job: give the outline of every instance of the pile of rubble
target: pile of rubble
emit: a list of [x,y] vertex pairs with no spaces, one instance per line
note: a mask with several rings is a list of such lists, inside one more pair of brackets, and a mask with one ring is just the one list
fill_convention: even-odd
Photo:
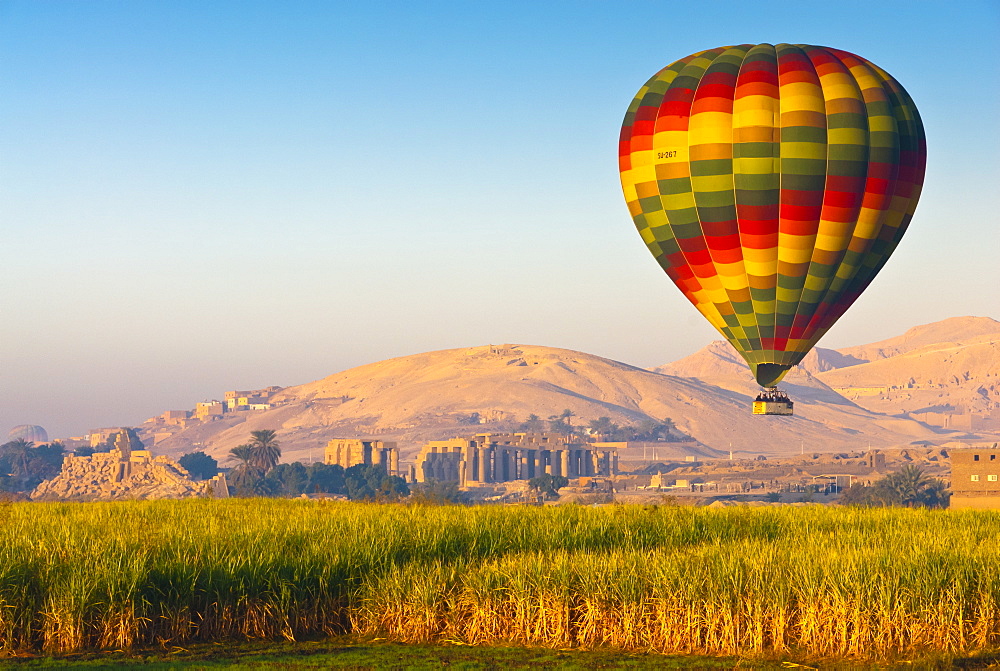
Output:
[[32,500],[76,500],[80,501],[142,499],[176,499],[197,496],[223,497],[228,495],[224,476],[220,475],[207,481],[199,482],[190,479],[188,472],[174,460],[162,455],[153,457],[147,450],[130,450],[126,448],[96,453],[91,456],[66,455],[60,473],[55,478],[42,482],[31,494]]

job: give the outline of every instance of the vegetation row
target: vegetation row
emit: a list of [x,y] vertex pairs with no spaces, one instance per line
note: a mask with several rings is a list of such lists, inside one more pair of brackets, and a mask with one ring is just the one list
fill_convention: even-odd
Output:
[[792,651],[827,657],[868,657],[920,651],[962,652],[996,645],[1000,634],[998,514],[919,509],[798,507],[708,509],[676,506],[463,507],[265,499],[196,500],[113,503],[13,503],[0,508],[0,645],[8,651],[43,650],[52,652],[263,637],[288,638],[352,631],[406,641],[510,642],[548,646],[605,646],[625,649],[717,654]]

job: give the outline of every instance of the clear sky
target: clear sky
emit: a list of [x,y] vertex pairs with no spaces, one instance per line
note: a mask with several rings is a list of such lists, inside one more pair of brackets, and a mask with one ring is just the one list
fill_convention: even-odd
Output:
[[512,342],[577,349],[647,367],[683,357],[718,337],[660,271],[632,227],[617,180],[616,142],[624,111],[635,92],[656,70],[689,53],[725,44],[793,42],[833,46],[857,53],[889,71],[908,89],[923,115],[930,148],[924,195],[907,237],[871,288],[820,344],[834,348],[892,337],[915,325],[964,314],[1000,318],[1000,132],[999,3],[989,1],[687,2],[208,2],[0,1],[0,438],[16,423],[42,424],[53,437],[83,434],[92,427],[128,424],[238,388],[305,383],[352,366],[428,350]]

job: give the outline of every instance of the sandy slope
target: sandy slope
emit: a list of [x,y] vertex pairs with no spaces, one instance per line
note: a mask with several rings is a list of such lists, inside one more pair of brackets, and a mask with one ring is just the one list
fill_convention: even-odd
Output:
[[893,413],[938,411],[988,413],[1000,406],[1000,333],[964,338],[961,342],[940,342],[921,346],[893,356],[874,360],[870,363],[820,373],[818,377],[828,385],[838,387],[865,387],[883,385],[899,388],[877,396],[859,396],[856,402],[876,411]]
[[[321,446],[331,437],[368,436],[399,440],[409,453],[423,440],[509,428],[534,413],[545,419],[567,408],[575,413],[574,423],[584,423],[603,415],[628,425],[646,419],[672,418],[680,429],[713,449],[786,454],[800,449],[837,450],[904,443],[935,438],[934,432],[915,421],[877,417],[844,399],[807,374],[794,378],[797,403],[795,418],[755,417],[749,414],[753,385],[714,386],[706,380],[689,379],[647,370],[581,352],[530,345],[506,345],[447,350],[412,355],[361,366],[307,384],[287,388],[271,400],[278,405],[271,410],[218,421],[187,430],[156,446],[159,451],[183,451],[192,441],[218,457],[245,440],[252,428],[276,428],[288,458],[308,458],[310,449],[318,458]],[[459,423],[474,412],[489,421],[479,426]]]
[[941,343],[958,343],[991,335],[1000,340],[1000,322],[986,317],[965,316],[952,318],[912,328],[900,336],[870,344],[838,349],[841,355],[854,358],[866,362],[871,362],[900,355],[930,345]]
[[[926,411],[990,413],[1000,407],[1000,322],[984,317],[958,317],[912,328],[903,335],[876,343],[835,350],[817,348],[808,355],[801,365],[789,372],[781,386],[796,399],[810,399],[826,403],[850,403],[875,412],[891,415]],[[747,366],[731,346],[723,341],[717,341],[690,356],[654,369],[663,373],[697,379],[722,388],[749,392],[753,385]],[[844,388],[900,387],[882,394],[853,394]],[[853,399],[847,402],[834,387]]]

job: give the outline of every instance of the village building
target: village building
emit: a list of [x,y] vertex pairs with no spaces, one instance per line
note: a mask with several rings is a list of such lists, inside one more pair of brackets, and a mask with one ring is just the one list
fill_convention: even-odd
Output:
[[471,437],[429,442],[421,450],[416,459],[415,474],[416,482],[440,481],[457,481],[461,487],[531,479],[546,474],[572,478],[600,476],[610,476],[618,471],[618,456],[614,449],[595,449],[591,444],[575,442],[573,437],[554,433],[481,433]]
[[339,465],[345,469],[357,465],[383,465],[389,475],[399,475],[399,451],[396,443],[384,441],[355,439],[334,439],[329,441],[325,449],[324,462],[329,465]]
[[952,470],[950,507],[957,509],[1000,509],[1000,450],[995,442],[991,447],[967,448],[949,450]]
[[209,401],[197,402],[195,409],[195,417],[200,420],[205,420],[223,416],[225,411],[223,403],[217,400],[207,400]]
[[226,391],[224,395],[225,411],[258,410],[265,410],[270,408],[271,404],[268,402],[271,396],[283,389],[277,385],[254,390],[236,390]]

